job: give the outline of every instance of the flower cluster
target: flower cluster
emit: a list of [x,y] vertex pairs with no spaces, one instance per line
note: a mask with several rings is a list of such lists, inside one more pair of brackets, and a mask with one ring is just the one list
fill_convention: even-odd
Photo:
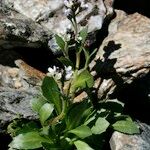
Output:
[[79,0],[64,0],[64,5],[68,8],[73,9],[71,10],[76,11],[81,5],[81,1]]
[[49,67],[48,70],[47,76],[53,77],[57,80],[60,80],[62,77],[64,73],[65,77],[65,80],[70,80],[71,79],[74,72],[72,69],[72,67],[70,66],[66,67],[66,65],[64,70],[63,70],[58,67],[54,66],[52,67],[54,68]]
[[87,9],[88,7],[88,5],[87,4],[83,4],[85,3],[81,0],[64,0],[64,4],[66,8],[65,13],[65,14],[67,17],[67,18],[71,20],[73,18],[83,10]]
[[53,66],[53,68],[49,67],[48,70],[48,71],[47,75],[51,77],[53,77],[57,80],[61,79],[62,77],[62,71],[58,68],[60,67]]
[[70,80],[71,79],[74,72],[72,69],[72,67],[70,66],[66,67],[65,65],[65,80]]

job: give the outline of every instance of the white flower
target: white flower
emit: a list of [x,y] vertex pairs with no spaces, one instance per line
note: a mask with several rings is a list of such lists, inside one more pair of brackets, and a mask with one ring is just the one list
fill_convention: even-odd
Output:
[[53,66],[53,68],[49,67],[48,69],[48,73],[50,76],[54,76],[54,75],[56,71],[56,66]]
[[74,71],[73,71],[71,66],[66,67],[65,65],[65,79],[67,80],[71,79],[72,76]]
[[62,77],[62,73],[60,72],[58,73],[56,73],[54,77],[56,78],[54,79],[60,80]]
[[59,68],[55,66],[51,67],[53,68],[49,67],[48,70],[47,76],[53,77],[57,80],[60,80],[62,78],[62,74],[65,73],[65,80],[67,80],[71,79],[72,76],[74,71],[73,71],[71,66],[66,67],[65,65],[65,70],[64,71],[59,69]]
[[68,66],[67,68],[65,65],[65,71],[68,72],[72,71],[72,66]]
[[62,77],[62,73],[63,72],[59,71],[59,68],[55,66],[52,67],[54,68],[49,67],[48,70],[48,71],[47,75],[51,77],[53,77],[57,80],[61,79]]
[[66,73],[65,79],[67,80],[71,79],[72,75],[72,73],[68,73],[67,75]]

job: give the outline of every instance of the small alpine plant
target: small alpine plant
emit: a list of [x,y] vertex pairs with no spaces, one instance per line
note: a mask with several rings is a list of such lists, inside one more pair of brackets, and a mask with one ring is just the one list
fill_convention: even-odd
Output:
[[[88,28],[86,27],[79,29],[76,18],[78,14],[88,8],[88,5],[79,0],[64,0],[65,10],[65,14],[72,24],[71,28],[68,29],[66,38],[62,38],[61,36],[56,34],[54,37],[55,42],[55,46],[51,45],[51,48],[58,48],[62,53],[63,56],[57,59],[64,65],[60,68],[55,66],[48,68],[48,72],[41,85],[41,95],[31,101],[31,107],[38,115],[39,120],[29,122],[18,120],[14,120],[8,127],[8,131],[11,135],[13,139],[9,146],[10,150],[18,149],[20,150],[27,149],[60,150],[98,150],[102,149],[102,146],[105,141],[105,136],[110,129],[116,130],[124,133],[131,134],[139,133],[139,129],[129,116],[122,114],[124,104],[116,100],[105,100],[99,101],[93,89],[94,81],[93,77],[90,73],[88,67],[91,57],[95,54],[96,50],[94,50],[91,54],[85,44],[88,33]],[[84,91],[88,95],[79,102],[75,102],[74,98]],[[81,54],[85,61],[86,62],[81,61]],[[75,63],[72,59],[72,56],[75,56]]]

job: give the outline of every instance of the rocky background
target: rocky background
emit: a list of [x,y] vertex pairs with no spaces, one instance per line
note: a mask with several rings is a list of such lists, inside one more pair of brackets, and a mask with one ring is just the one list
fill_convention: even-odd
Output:
[[[150,150],[150,122],[149,118],[150,108],[150,10],[150,0],[144,0],[90,0],[86,2],[89,6],[77,19],[81,28],[87,24],[89,27],[89,36],[86,43],[92,48],[98,48],[98,52],[90,65],[91,72],[95,77],[95,87],[98,89],[97,94],[100,99],[107,98],[112,99],[116,98],[126,103],[125,108],[125,112],[129,114],[135,119],[140,126],[142,131],[140,135],[127,135],[116,132],[111,136],[109,149],[114,150]],[[69,22],[64,15],[64,11],[63,0],[1,0],[0,3],[0,142],[0,149],[6,150],[9,142],[10,138],[5,132],[7,125],[15,118],[19,117],[27,119],[36,119],[36,116],[30,108],[30,100],[34,97],[39,94],[39,86],[42,78],[48,67],[56,63],[56,56],[51,50],[49,45],[55,33],[64,34],[69,26]]]

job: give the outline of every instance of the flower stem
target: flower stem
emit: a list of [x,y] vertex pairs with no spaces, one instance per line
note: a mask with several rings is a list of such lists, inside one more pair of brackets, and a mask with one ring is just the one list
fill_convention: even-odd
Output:
[[72,19],[72,24],[74,28],[75,40],[77,40],[78,32],[78,26],[76,18],[76,17],[75,13]]
[[76,70],[79,70],[80,62],[80,52],[77,52],[76,55]]

